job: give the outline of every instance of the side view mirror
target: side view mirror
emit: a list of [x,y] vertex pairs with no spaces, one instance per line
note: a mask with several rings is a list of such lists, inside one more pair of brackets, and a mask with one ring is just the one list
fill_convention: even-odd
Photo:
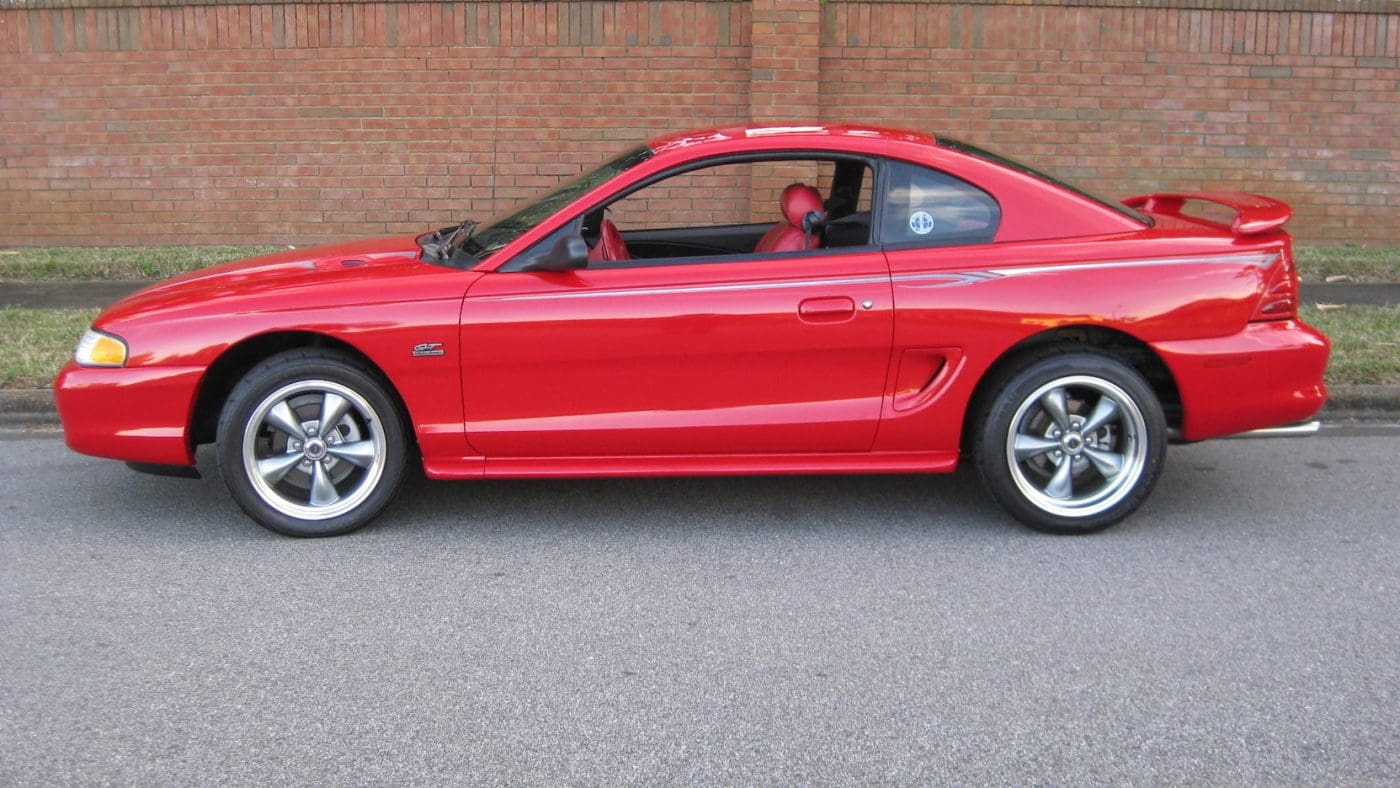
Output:
[[585,268],[588,262],[588,245],[578,233],[570,233],[559,238],[551,248],[538,252],[522,263],[518,270],[527,271],[561,272]]

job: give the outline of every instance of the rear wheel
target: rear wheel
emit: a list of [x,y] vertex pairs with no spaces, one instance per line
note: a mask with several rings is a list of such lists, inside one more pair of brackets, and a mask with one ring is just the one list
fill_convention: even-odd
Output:
[[405,430],[396,403],[377,374],[345,355],[324,351],[291,351],[270,358],[253,368],[233,390],[222,412],[218,432],[218,454],[221,473],[236,502],[255,520],[269,529],[291,536],[328,536],[346,533],[365,525],[389,503],[402,480],[407,452]]
[[1045,356],[1013,371],[1004,378],[976,434],[975,459],[983,483],[998,502],[1019,520],[1034,529],[1054,533],[1087,533],[1106,528],[1127,516],[1143,502],[1158,479],[1165,454],[1166,425],[1161,406],[1148,383],[1132,368],[1108,356],[1084,351]]

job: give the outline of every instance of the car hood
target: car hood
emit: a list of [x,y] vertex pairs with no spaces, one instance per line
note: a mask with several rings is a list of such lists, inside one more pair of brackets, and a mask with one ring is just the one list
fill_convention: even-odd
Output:
[[382,238],[285,251],[225,263],[176,276],[139,291],[117,303],[104,313],[99,323],[218,302],[225,310],[258,311],[339,304],[349,305],[450,296],[453,289],[437,282],[432,286],[414,287],[421,280],[455,279],[465,284],[470,278],[463,271],[420,262],[416,236],[391,236]]
[[301,279],[324,276],[327,272],[339,272],[348,268],[375,267],[417,259],[419,252],[414,236],[391,236],[381,238],[282,251],[220,264],[178,275],[140,291],[140,295],[199,288],[215,291],[226,291],[251,285],[278,284]]

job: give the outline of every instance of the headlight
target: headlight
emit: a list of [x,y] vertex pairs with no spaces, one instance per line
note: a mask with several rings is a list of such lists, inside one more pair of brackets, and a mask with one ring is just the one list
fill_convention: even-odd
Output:
[[127,359],[127,346],[123,340],[113,335],[89,328],[83,335],[76,346],[75,359],[81,366],[114,367],[122,367]]

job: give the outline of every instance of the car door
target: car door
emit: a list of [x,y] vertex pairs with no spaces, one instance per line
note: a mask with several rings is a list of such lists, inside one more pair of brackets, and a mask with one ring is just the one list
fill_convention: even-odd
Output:
[[889,362],[893,321],[891,286],[885,258],[876,248],[821,250],[784,255],[702,261],[671,260],[566,272],[500,272],[483,275],[469,290],[462,310],[462,373],[467,439],[477,451],[488,457],[555,457],[868,451],[875,437]]

